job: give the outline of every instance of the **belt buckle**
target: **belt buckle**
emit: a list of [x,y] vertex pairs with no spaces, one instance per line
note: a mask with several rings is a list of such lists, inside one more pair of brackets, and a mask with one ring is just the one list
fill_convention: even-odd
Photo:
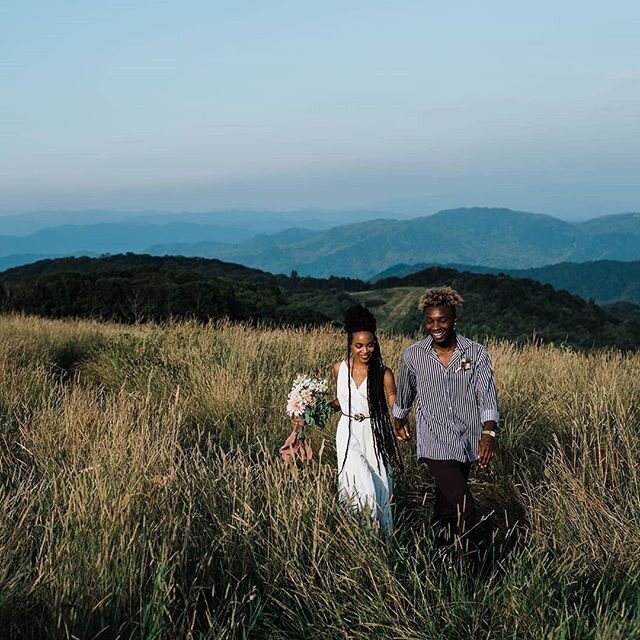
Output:
[[353,417],[356,421],[360,422],[364,421],[366,417],[365,415],[361,413],[358,413],[353,416]]

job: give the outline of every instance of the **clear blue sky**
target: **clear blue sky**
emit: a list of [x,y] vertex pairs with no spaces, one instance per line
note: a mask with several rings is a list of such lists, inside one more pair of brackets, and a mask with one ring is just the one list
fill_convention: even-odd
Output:
[[366,207],[418,214],[458,205],[504,206],[572,218],[640,209],[640,3],[636,1],[441,2],[321,1],[111,1],[25,1],[3,3],[0,8],[0,213],[45,209],[116,209],[211,210],[231,207],[269,209]]

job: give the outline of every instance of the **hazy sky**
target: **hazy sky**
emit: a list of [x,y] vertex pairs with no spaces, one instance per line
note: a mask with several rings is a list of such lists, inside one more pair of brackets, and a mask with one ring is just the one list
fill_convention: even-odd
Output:
[[455,206],[504,206],[572,218],[640,209],[640,1],[512,2],[348,1],[123,1],[11,0],[0,5],[0,213],[62,208],[209,210],[225,208],[368,208],[417,214]]

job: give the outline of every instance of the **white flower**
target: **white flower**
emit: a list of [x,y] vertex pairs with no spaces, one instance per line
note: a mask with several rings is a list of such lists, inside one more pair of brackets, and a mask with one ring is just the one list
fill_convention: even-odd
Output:
[[326,401],[326,396],[328,389],[328,383],[326,379],[322,379],[316,378],[302,374],[297,374],[294,379],[292,388],[287,397],[286,413],[291,417],[301,417],[309,408],[313,408],[316,403],[320,400]]

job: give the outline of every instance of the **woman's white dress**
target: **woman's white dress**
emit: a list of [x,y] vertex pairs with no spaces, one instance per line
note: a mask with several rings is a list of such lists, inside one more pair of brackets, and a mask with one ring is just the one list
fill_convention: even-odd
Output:
[[[336,438],[337,460],[339,473],[338,482],[341,496],[350,504],[361,510],[366,506],[385,530],[390,531],[392,527],[391,499],[392,479],[382,460],[376,454],[367,398],[367,378],[357,387],[349,372],[347,363],[343,361],[340,365],[337,382],[337,395],[342,413],[337,428]],[[360,414],[368,417],[361,421],[348,417],[349,413],[352,417]],[[349,385],[351,385],[351,409],[349,409]]]

